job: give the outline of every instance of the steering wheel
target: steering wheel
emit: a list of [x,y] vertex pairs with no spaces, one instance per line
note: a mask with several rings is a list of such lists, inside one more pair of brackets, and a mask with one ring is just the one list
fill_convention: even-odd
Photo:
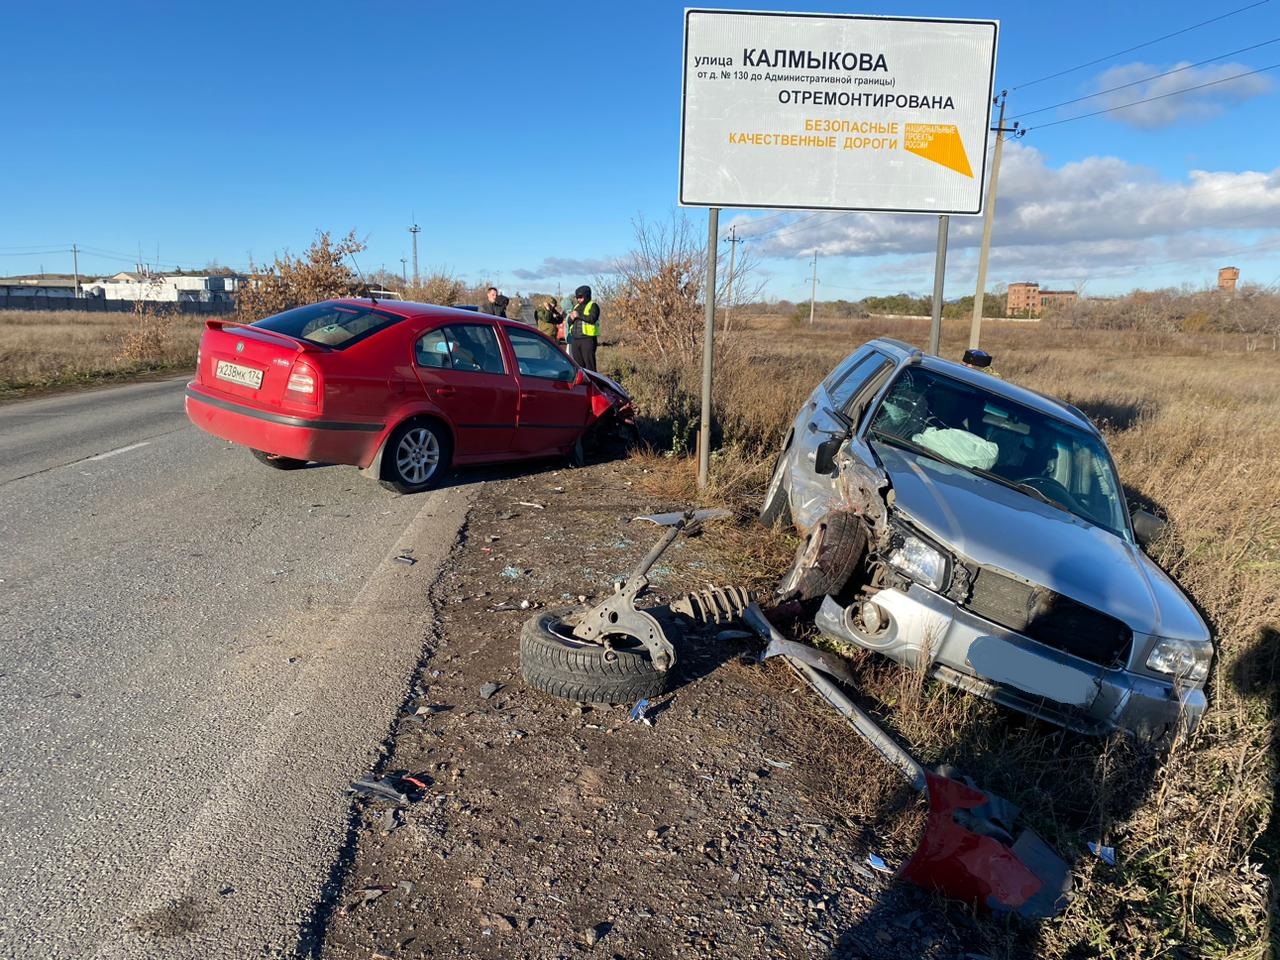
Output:
[[1037,490],[1059,503],[1077,510],[1084,509],[1076,497],[1062,484],[1054,478],[1041,475],[1033,475],[1014,481],[1017,483],[1025,485]]

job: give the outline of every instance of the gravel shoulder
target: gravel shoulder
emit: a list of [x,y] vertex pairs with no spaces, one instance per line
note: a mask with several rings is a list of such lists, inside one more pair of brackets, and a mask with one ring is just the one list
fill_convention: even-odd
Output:
[[[641,466],[623,461],[488,482],[479,492],[455,551],[432,592],[438,618],[378,773],[410,772],[426,786],[408,807],[358,799],[344,880],[323,918],[321,956],[332,960],[427,957],[964,957],[973,932],[920,891],[892,883],[865,864],[868,852],[901,864],[918,839],[919,815],[890,772],[780,664],[754,665],[743,658],[755,645],[703,628],[678,641],[677,685],[651,710],[652,725],[628,721],[628,708],[578,705],[529,689],[520,678],[518,650],[524,600],[539,610],[602,596],[614,576],[627,572],[661,535],[659,528],[629,518],[680,506],[646,498]],[[688,590],[725,581],[726,562],[713,527],[700,538],[678,540],[651,573],[655,597],[667,603]],[[855,779],[865,799],[867,777],[884,782],[877,804],[852,811],[844,799]]]

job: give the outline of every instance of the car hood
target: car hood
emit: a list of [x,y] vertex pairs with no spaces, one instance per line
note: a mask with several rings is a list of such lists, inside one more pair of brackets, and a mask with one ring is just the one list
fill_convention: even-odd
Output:
[[964,470],[878,441],[872,445],[889,478],[894,494],[893,505],[906,519],[959,554],[983,566],[991,566],[1046,587],[1121,620],[1138,633],[1193,639],[1206,639],[1209,632],[1186,596],[1135,544],[1036,499]]

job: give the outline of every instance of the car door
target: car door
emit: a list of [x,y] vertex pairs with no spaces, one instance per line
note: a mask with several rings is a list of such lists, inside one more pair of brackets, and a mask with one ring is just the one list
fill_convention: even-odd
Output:
[[590,386],[581,370],[546,337],[534,331],[503,325],[517,367],[516,374],[519,385],[519,415],[514,446],[515,451],[531,454],[563,452],[571,448],[586,427],[590,414]]
[[511,451],[516,429],[519,404],[519,388],[515,377],[509,369],[494,325],[486,323],[460,323],[438,327],[422,333],[414,344],[415,370],[425,395],[446,414],[453,426],[456,438],[455,458],[491,458]]

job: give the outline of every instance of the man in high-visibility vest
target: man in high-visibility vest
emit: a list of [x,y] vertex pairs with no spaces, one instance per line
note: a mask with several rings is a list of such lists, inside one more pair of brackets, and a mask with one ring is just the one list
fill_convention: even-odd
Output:
[[592,292],[589,286],[584,285],[577,288],[574,295],[575,306],[569,315],[568,320],[571,325],[570,356],[582,367],[592,371],[596,371],[596,348],[600,325],[600,308],[592,298]]

